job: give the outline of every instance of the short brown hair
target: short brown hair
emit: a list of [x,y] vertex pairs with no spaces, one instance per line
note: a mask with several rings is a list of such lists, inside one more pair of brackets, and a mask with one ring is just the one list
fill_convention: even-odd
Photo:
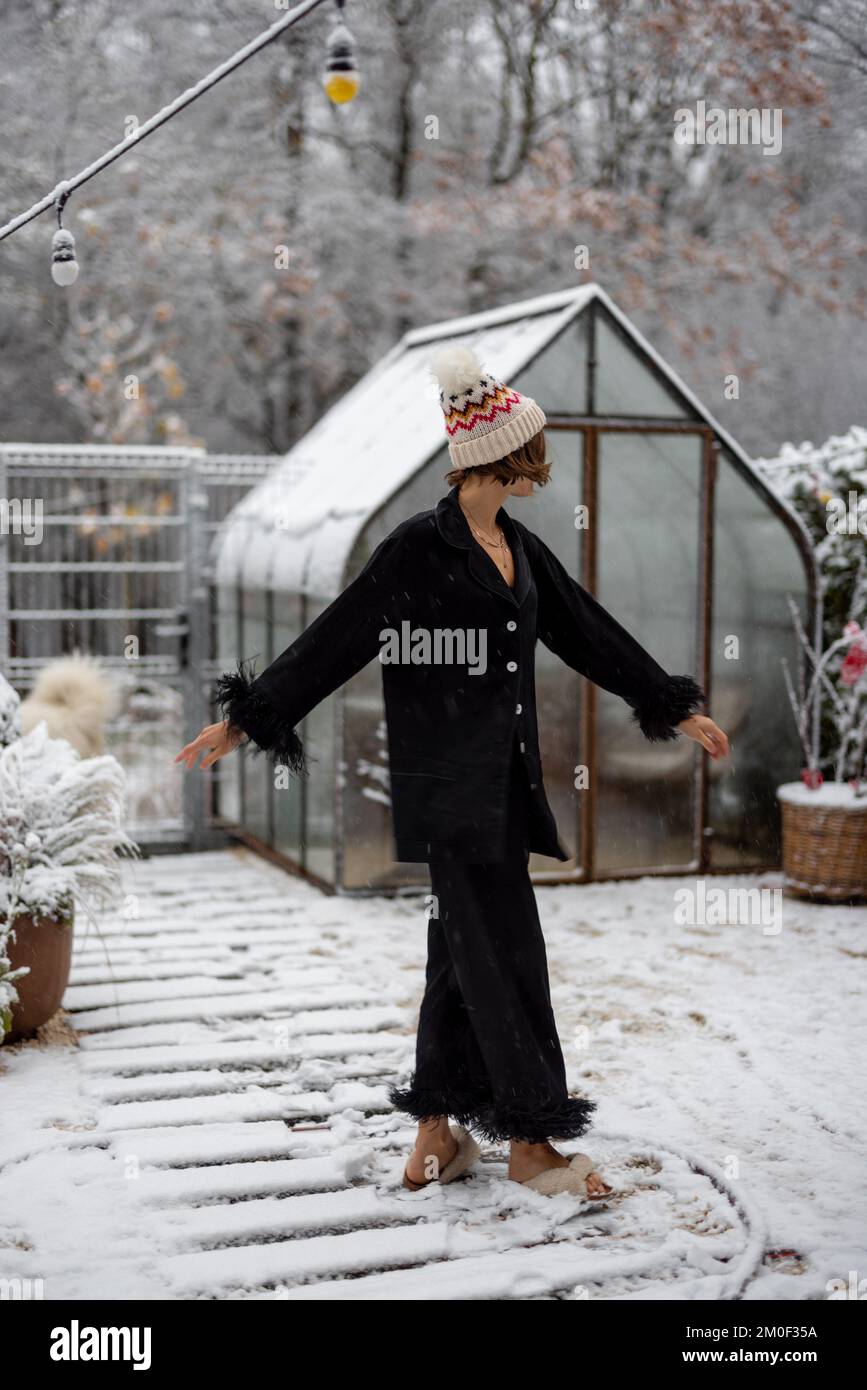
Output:
[[470,468],[452,468],[444,478],[449,486],[459,485],[470,472],[477,476],[491,477],[502,483],[510,483],[521,477],[529,478],[541,487],[549,481],[550,465],[547,459],[546,440],[544,430],[539,430],[530,440],[495,462]]

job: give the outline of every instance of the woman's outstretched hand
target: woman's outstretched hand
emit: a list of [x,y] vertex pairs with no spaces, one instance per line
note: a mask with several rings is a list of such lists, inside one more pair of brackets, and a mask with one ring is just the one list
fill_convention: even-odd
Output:
[[184,762],[188,770],[194,770],[199,753],[204,753],[201,764],[202,769],[208,768],[234,750],[243,739],[242,733],[230,733],[227,720],[204,728],[196,738],[182,749],[175,759],[175,763]]
[[727,736],[709,716],[696,714],[682,721],[676,726],[680,732],[706,749],[714,760],[727,756],[730,750]]

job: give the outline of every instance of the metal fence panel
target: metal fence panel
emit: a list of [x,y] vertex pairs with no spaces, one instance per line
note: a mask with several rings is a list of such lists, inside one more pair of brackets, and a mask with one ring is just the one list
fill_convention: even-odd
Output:
[[181,742],[194,736],[209,717],[209,689],[215,674],[211,555],[215,533],[230,510],[278,461],[270,456],[208,456],[203,450],[138,447],[1,445],[0,454],[0,652],[6,677],[25,696],[41,668],[53,659],[76,650],[98,657],[124,691],[123,711],[108,732],[108,745],[128,770],[133,833],[143,842],[168,841],[200,848],[208,839],[207,779],[184,778],[171,759]]

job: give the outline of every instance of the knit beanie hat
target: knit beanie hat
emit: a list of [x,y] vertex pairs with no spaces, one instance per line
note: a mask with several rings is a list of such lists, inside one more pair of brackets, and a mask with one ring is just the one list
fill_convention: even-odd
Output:
[[468,346],[454,343],[436,352],[430,367],[440,386],[440,402],[444,415],[450,457],[455,468],[469,468],[497,461],[528,441],[546,425],[546,418],[541,408],[532,398],[520,394],[483,369],[475,353]]

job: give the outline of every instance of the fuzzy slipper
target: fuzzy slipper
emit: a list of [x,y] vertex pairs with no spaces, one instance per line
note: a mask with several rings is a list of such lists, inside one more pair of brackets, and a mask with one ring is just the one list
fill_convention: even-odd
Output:
[[465,1128],[459,1125],[451,1125],[450,1130],[458,1145],[456,1154],[443,1168],[438,1178],[419,1183],[409,1178],[405,1168],[403,1178],[403,1186],[412,1191],[418,1191],[436,1181],[442,1184],[450,1182],[466,1173],[478,1158],[481,1152],[480,1147]]
[[520,1184],[544,1195],[558,1195],[562,1193],[569,1193],[581,1197],[587,1204],[599,1204],[609,1201],[616,1195],[614,1191],[604,1194],[588,1193],[586,1179],[595,1169],[593,1162],[586,1154],[575,1154],[567,1167],[553,1167]]

